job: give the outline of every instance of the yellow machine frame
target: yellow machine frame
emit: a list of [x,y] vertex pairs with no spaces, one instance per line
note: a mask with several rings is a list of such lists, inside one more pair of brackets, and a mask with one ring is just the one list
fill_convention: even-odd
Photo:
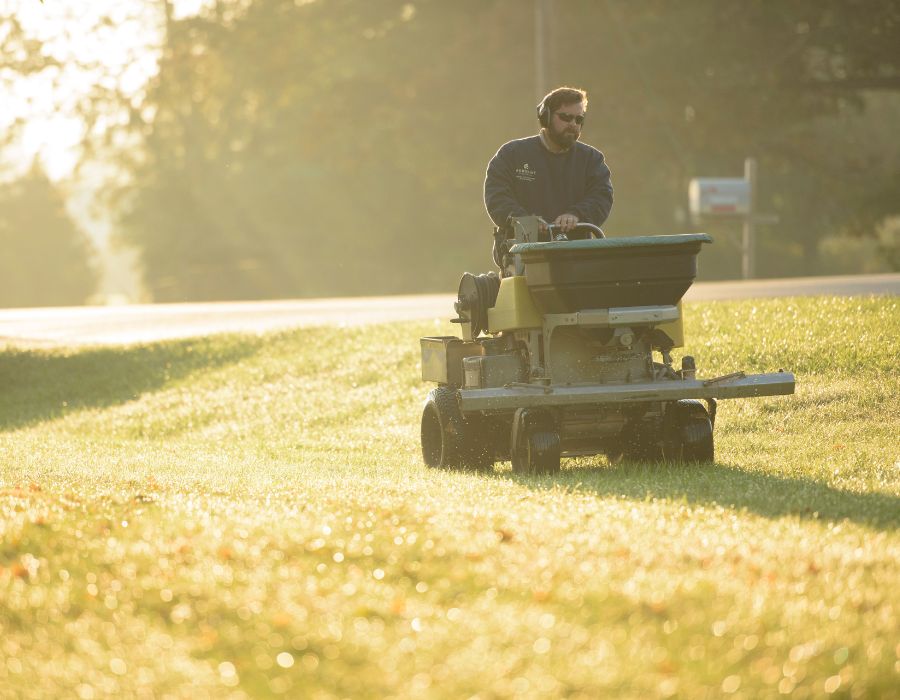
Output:
[[[502,278],[496,301],[493,307],[488,309],[488,332],[494,334],[504,331],[538,329],[542,327],[543,319],[533,300],[524,275]],[[666,334],[673,342],[673,347],[683,347],[684,343],[682,303],[679,301],[677,305],[679,315],[678,319],[660,325],[656,328]]]

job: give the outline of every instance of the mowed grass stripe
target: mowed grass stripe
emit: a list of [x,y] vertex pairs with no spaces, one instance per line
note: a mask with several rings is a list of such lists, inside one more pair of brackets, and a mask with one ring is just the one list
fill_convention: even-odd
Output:
[[522,478],[500,463],[492,474],[433,473],[421,465],[417,421],[428,386],[419,380],[418,336],[455,332],[448,322],[410,323],[351,329],[319,328],[259,337],[224,337],[119,349],[32,351],[8,348],[0,357],[4,391],[0,401],[0,695],[23,697],[81,696],[500,697],[691,697],[696,695],[890,697],[899,679],[900,479],[898,380],[893,365],[900,349],[900,306],[895,298],[816,299],[687,304],[687,342],[702,375],[787,369],[799,375],[797,396],[720,402],[716,464],[697,467],[643,464],[608,466],[603,458],[566,460],[558,478]]

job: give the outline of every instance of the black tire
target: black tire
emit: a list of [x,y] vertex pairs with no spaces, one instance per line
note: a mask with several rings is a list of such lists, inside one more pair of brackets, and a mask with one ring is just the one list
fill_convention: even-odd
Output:
[[510,458],[514,472],[525,475],[542,474],[551,474],[559,472],[561,451],[559,435],[551,419],[544,414],[524,409],[518,409],[512,422],[510,444]]
[[421,426],[421,437],[423,460],[427,467],[445,469],[487,469],[493,464],[493,453],[488,442],[478,429],[477,425],[467,422],[460,411],[457,390],[447,387],[438,387],[429,393],[423,410]]
[[510,438],[510,459],[513,472],[520,474],[529,474],[527,458],[527,430],[524,424],[524,409],[519,408],[516,412],[511,425]]
[[561,456],[560,437],[558,433],[547,431],[535,431],[528,434],[527,447],[527,458],[528,470],[535,474],[557,474],[560,470],[560,460]]
[[611,449],[607,450],[607,458],[611,464],[617,464],[624,461],[631,462],[657,462],[664,456],[660,443],[660,426],[658,420],[639,420],[628,423]]
[[494,437],[491,433],[492,426],[481,419],[481,415],[477,416],[464,417],[464,423],[463,468],[484,471],[491,469],[495,461],[495,454],[493,442]]
[[666,459],[682,462],[695,463],[712,462],[714,458],[714,443],[712,423],[709,414],[703,404],[695,400],[680,400],[667,405],[665,421],[664,455]]

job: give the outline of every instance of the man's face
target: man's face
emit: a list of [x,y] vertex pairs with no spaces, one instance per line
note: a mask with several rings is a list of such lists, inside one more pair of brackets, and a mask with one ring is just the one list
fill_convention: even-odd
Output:
[[563,105],[551,114],[547,132],[550,139],[560,147],[566,149],[570,148],[579,138],[583,126],[577,122],[583,122],[585,111],[583,102],[575,102]]

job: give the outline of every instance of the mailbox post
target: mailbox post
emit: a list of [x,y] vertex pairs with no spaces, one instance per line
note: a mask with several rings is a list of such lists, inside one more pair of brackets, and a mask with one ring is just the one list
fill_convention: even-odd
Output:
[[776,216],[762,216],[757,213],[757,164],[755,158],[746,158],[744,166],[744,178],[694,178],[689,183],[689,205],[691,214],[695,220],[713,219],[741,219],[743,224],[742,241],[742,277],[747,280],[755,276],[755,227],[757,223],[778,221]]
[[752,279],[755,275],[755,231],[756,195],[757,164],[755,158],[745,158],[745,164],[744,179],[747,184],[749,203],[748,213],[744,216],[742,238],[742,279]]

